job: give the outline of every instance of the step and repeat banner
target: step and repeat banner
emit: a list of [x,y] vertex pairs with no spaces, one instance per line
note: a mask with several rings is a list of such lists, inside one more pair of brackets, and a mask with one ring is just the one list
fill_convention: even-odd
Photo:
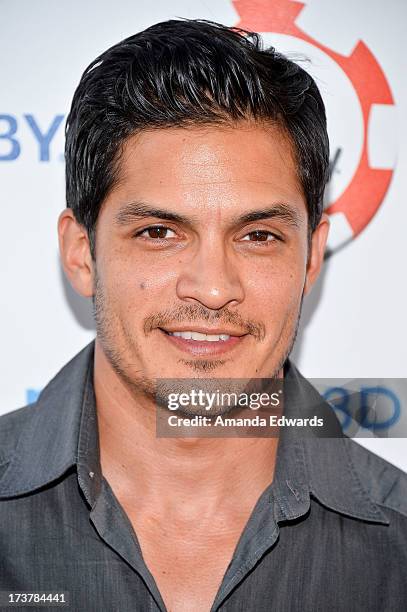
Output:
[[[391,434],[403,419],[403,399],[398,392],[407,378],[407,289],[406,285],[407,239],[407,121],[407,86],[403,42],[407,20],[407,4],[402,0],[305,0],[155,0],[149,3],[132,0],[103,1],[1,0],[0,64],[1,68],[0,119],[0,167],[2,288],[0,302],[1,346],[1,414],[33,401],[51,377],[95,335],[90,301],[77,296],[65,279],[59,261],[56,224],[59,213],[64,207],[64,124],[73,94],[84,68],[107,47],[159,21],[175,18],[203,18],[260,32],[266,46],[271,45],[303,65],[316,79],[326,104],[331,145],[331,180],[326,193],[325,208],[332,222],[325,268],[311,295],[304,302],[301,325],[292,359],[306,377],[320,379],[325,393],[330,393],[323,379],[344,379],[343,389],[352,389],[352,380],[381,380],[374,393],[387,403],[375,430],[366,422],[358,441],[407,471],[406,439]],[[375,435],[380,428],[386,434]]]

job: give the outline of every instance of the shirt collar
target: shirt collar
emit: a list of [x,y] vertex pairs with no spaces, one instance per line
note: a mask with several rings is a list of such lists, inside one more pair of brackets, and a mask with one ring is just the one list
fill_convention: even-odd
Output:
[[[304,503],[304,496],[312,495],[325,506],[333,510],[357,519],[386,524],[390,524],[387,516],[371,498],[353,461],[350,446],[357,444],[342,433],[342,429],[333,409],[322,397],[306,378],[302,376],[293,363],[287,360],[284,371],[286,408],[284,412],[288,416],[304,416],[304,410],[309,409],[311,415],[316,414],[323,417],[326,438],[313,435],[309,428],[300,435],[293,429],[287,428],[283,430],[279,445],[279,456],[281,469],[284,465],[284,486],[294,490],[293,494],[286,496],[287,506],[287,518],[297,518],[300,506]],[[277,461],[277,472],[276,477],[279,491],[283,488],[281,476],[278,471],[279,461]]]
[[[58,478],[71,467],[76,465],[79,483],[89,504],[93,506],[101,489],[102,474],[101,470],[95,396],[93,382],[94,340],[63,367],[44,389],[34,405],[26,408],[27,418],[7,467],[0,481],[0,497],[14,496],[35,490]],[[318,406],[331,421],[335,437],[323,438],[296,436],[287,428],[283,428],[278,447],[276,471],[273,487],[281,519],[293,519],[305,513],[309,507],[310,494],[315,496],[322,504],[336,511],[359,519],[381,523],[389,523],[380,508],[373,502],[364,488],[348,450],[348,444],[355,444],[343,435],[333,411],[316,390],[288,359],[283,373],[289,393],[286,397],[284,414],[289,416],[306,406]]]
[[87,404],[86,400],[89,389],[90,377],[93,365],[94,341],[92,341],[57,373],[42,391],[36,403],[23,408],[25,415],[15,449],[9,460],[9,464],[0,482],[0,496],[13,496],[29,492],[39,488],[58,478],[68,469],[77,463],[79,433],[81,433],[82,409]]

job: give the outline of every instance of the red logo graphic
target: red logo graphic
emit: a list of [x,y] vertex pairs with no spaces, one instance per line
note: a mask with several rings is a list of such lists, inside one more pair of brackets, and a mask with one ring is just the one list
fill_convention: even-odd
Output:
[[287,35],[301,40],[314,46],[332,59],[348,77],[360,103],[363,119],[363,144],[359,161],[351,179],[336,200],[329,203],[325,210],[332,218],[342,216],[348,229],[348,235],[336,241],[334,250],[356,237],[368,224],[382,203],[391,181],[393,170],[371,167],[368,157],[369,137],[369,122],[373,105],[393,105],[394,101],[386,78],[377,60],[363,41],[360,39],[349,56],[341,55],[317,41],[296,25],[296,21],[305,4],[294,0],[231,0],[240,17],[240,21],[236,25],[241,28],[262,33],[268,32]]

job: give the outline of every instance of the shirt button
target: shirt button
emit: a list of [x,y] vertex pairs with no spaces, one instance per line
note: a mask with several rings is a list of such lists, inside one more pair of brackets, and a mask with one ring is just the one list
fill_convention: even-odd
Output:
[[94,472],[90,471],[89,473],[89,477],[92,478],[94,477]]

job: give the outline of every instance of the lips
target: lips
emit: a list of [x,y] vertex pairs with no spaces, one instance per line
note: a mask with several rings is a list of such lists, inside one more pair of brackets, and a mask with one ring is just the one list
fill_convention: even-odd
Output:
[[[246,334],[240,330],[232,328],[225,327],[221,328],[206,328],[202,326],[198,327],[193,325],[185,325],[182,327],[171,327],[159,328],[163,331],[170,334],[181,334],[183,335],[188,333],[195,334],[202,334],[208,336],[233,336],[240,337]],[[203,339],[201,338],[195,338],[198,339]]]
[[206,328],[202,326],[198,327],[193,325],[184,325],[182,328],[173,326],[159,329],[172,346],[184,352],[194,355],[212,355],[224,353],[234,348],[243,342],[245,338],[248,334],[236,329],[226,327],[220,328]]
[[208,334],[192,331],[176,331],[174,332],[167,332],[169,335],[182,338],[187,340],[202,341],[213,342],[222,341],[226,341],[232,336],[228,334]]

